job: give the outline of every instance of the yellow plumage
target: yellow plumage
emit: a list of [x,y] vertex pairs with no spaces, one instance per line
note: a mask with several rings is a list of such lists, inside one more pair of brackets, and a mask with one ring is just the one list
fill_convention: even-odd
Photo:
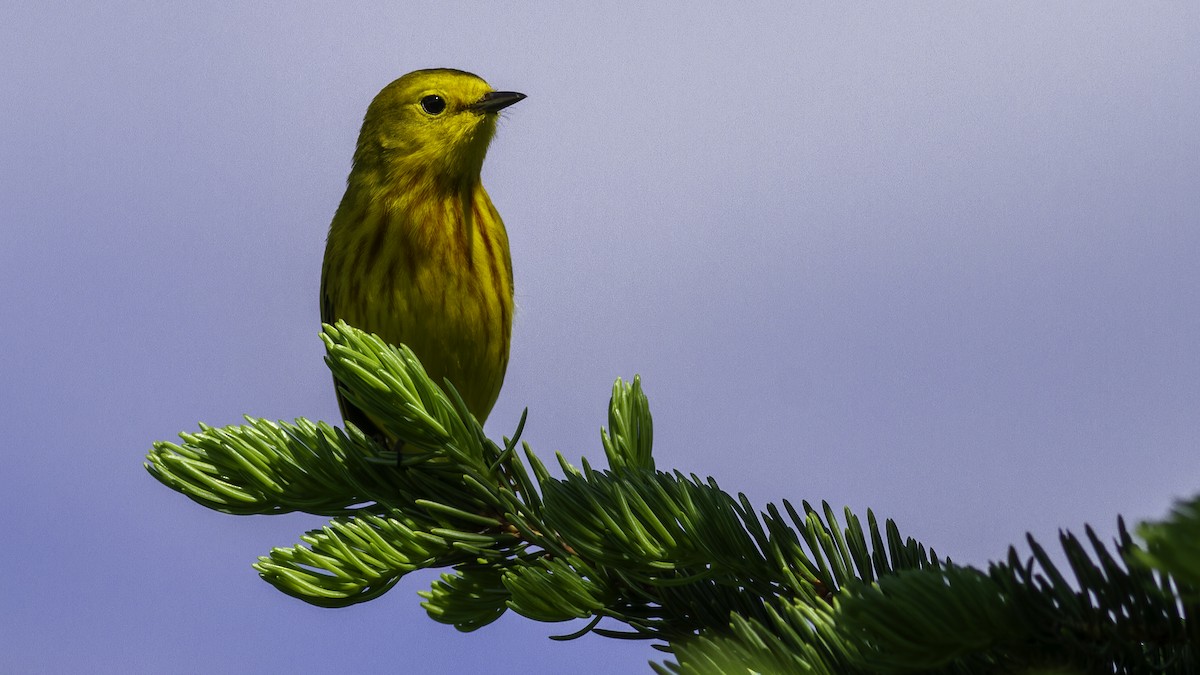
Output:
[[[330,227],[322,272],[320,317],[328,324],[340,319],[396,345],[403,343],[413,350],[435,382],[451,381],[477,419],[484,422],[499,394],[508,362],[513,306],[512,272],[506,231],[479,178],[499,110],[525,97],[515,92],[495,92],[479,77],[458,70],[438,69],[412,72],[386,86],[370,104],[363,123],[345,193]],[[369,433],[378,433],[378,428],[338,394],[343,416]]]

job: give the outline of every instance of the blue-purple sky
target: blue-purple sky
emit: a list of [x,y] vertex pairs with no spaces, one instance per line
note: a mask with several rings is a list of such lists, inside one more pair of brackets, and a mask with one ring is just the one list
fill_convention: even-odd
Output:
[[491,3],[280,3],[254,10],[213,3],[8,3],[0,11],[0,354],[4,460],[0,480],[5,537],[0,569],[0,670],[7,672],[501,672],[648,672],[649,645],[591,637],[564,644],[546,639],[580,626],[535,624],[512,615],[471,636],[427,620],[416,595],[432,577],[418,574],[371,604],[338,611],[315,609],[276,592],[248,567],[255,557],[321,523],[317,517],[237,518],[206,511],[154,482],[140,466],[151,443],[203,423],[238,424],[240,416],[337,418],[318,333],[317,284],[327,226],[341,194],[361,116],[375,92],[398,75],[422,66],[462,67],[530,98],[507,111],[483,173],[510,232],[519,307],[507,383],[487,427],[498,438],[530,407],[525,437],[538,452],[602,460],[598,436],[612,379],[641,373],[655,414],[658,467],[709,476],[760,504],[785,498],[868,508],[959,563],[986,564],[1031,531],[1049,545],[1058,529],[1091,524],[1111,538],[1117,513],[1137,522],[1200,490],[1200,7],[1195,3],[927,3],[614,7]]

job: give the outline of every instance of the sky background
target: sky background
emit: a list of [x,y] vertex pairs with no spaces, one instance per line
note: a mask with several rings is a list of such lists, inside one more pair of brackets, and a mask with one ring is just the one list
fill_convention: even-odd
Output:
[[433,575],[413,575],[377,601],[344,610],[319,610],[276,592],[249,568],[255,558],[323,521],[306,515],[238,518],[207,511],[155,482],[141,466],[150,444],[205,424],[238,424],[243,413],[275,419],[338,419],[318,332],[317,290],[326,229],[342,193],[362,114],[379,88],[416,67],[459,67],[530,98],[507,111],[483,175],[510,232],[518,305],[508,380],[486,429],[498,438],[530,407],[525,437],[540,454],[603,461],[598,436],[613,378],[641,374],[654,413],[657,466],[711,477],[755,502],[809,499],[897,520],[901,531],[959,562],[984,566],[1030,532],[1049,545],[1059,529],[1091,524],[1108,540],[1121,513],[1132,522],[1164,516],[1172,501],[1200,490],[1200,4],[1183,2],[765,4],[585,6],[455,2],[218,4],[46,2],[0,7],[0,411],[5,447],[0,486],[5,537],[0,564],[0,671],[17,672],[269,673],[648,672],[649,645],[591,637],[563,644],[546,639],[582,624],[539,624],[511,615],[473,635],[431,622],[417,604]]

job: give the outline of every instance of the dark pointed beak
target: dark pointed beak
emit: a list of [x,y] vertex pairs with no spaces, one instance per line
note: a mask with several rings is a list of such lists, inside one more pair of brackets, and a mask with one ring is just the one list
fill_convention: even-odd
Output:
[[477,101],[469,106],[470,109],[481,112],[488,113],[493,113],[503,109],[524,99],[526,95],[518,92],[502,91],[493,91],[484,95]]

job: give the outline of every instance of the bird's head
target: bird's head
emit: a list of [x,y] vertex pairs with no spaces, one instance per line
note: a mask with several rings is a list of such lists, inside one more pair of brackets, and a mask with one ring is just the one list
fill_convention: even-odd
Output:
[[470,73],[449,69],[432,69],[412,72],[387,85],[373,100],[366,113],[354,159],[356,169],[378,168],[387,176],[416,175],[453,185],[478,180],[488,145],[495,132],[497,115],[500,110],[525,98],[524,94],[494,90],[482,79]]

